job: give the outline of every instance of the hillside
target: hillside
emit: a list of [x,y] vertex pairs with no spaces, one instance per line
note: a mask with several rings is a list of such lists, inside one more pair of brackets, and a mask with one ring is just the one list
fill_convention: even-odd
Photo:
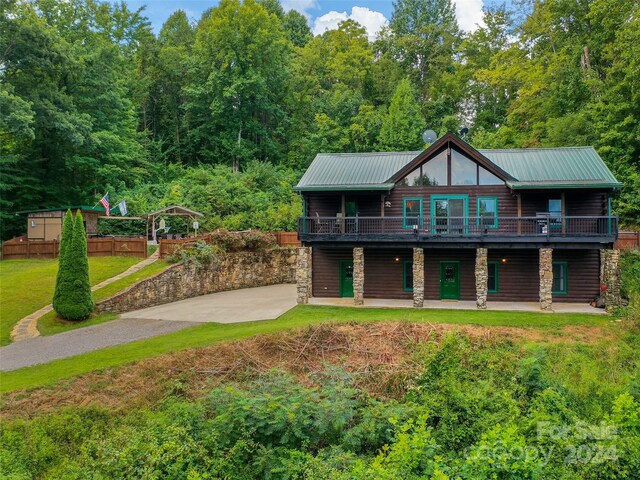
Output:
[[[573,325],[557,328],[523,328],[386,322],[367,324],[324,325],[165,355],[118,368],[87,374],[51,387],[6,394],[3,400],[2,471],[44,478],[81,478],[90,472],[112,478],[144,477],[203,478],[225,474],[225,478],[440,478],[533,478],[553,474],[573,478],[629,478],[639,469],[640,333],[630,322],[614,322],[602,327]],[[580,437],[585,428],[597,428],[602,424],[615,426],[615,434],[594,440]],[[567,436],[548,435],[552,428],[566,428]],[[529,447],[529,456],[517,453]]]

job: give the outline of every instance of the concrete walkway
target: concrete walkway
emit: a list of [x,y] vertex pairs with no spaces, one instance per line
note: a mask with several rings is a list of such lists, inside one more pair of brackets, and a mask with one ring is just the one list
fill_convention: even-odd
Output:
[[296,285],[274,285],[272,286],[236,290],[207,295],[131,312],[125,314],[119,319],[50,336],[28,339],[0,348],[0,371],[7,371],[69,357],[115,345],[123,344],[180,330],[206,322],[233,323],[272,319],[277,318],[296,304]]
[[234,323],[260,320],[275,319],[296,305],[296,286],[291,284],[282,284],[263,287],[241,289],[216,293],[192,298],[122,314],[121,319],[149,319],[182,322],[199,322]]
[[[535,312],[542,313],[538,302],[494,302],[487,302],[487,310],[502,311],[512,311]],[[571,303],[553,302],[553,312],[558,313],[580,313],[602,315],[607,315],[605,309],[594,308],[587,304],[579,303]],[[475,301],[455,301],[425,300],[423,309],[477,310]],[[373,299],[365,299],[363,307],[377,308],[413,308],[413,300]],[[313,297],[309,299],[309,304],[313,305],[336,306],[345,306],[354,307],[353,298],[321,298]]]
[[[40,334],[37,328],[37,322],[39,318],[52,311],[54,307],[50,304],[21,319],[13,328],[11,334],[11,338],[13,342],[18,342],[33,338],[38,337]],[[159,259],[159,247],[152,255],[142,261],[135,264],[128,269],[121,273],[105,280],[93,286],[90,290],[95,291],[99,289],[136,272]]]

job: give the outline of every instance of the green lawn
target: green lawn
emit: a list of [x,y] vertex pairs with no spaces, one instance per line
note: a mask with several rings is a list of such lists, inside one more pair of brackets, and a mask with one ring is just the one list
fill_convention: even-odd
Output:
[[[118,318],[116,314],[101,314],[95,315],[87,320],[79,322],[70,322],[59,319],[54,311],[42,316],[38,321],[38,330],[42,336],[52,335],[66,331],[93,325]],[[134,273],[112,283],[93,292],[94,301],[98,302],[107,298],[127,288],[137,282],[156,274],[167,268],[170,264],[165,261],[156,261]]]
[[162,260],[158,260],[141,269],[133,274],[129,275],[93,292],[94,301],[97,302],[106,299],[119,292],[127,288],[137,282],[152,276],[164,270],[171,265],[166,261]]
[[265,334],[327,322],[348,322],[399,321],[470,324],[494,326],[512,326],[547,329],[552,330],[562,326],[577,325],[605,326],[613,322],[611,317],[583,314],[547,314],[539,313],[450,310],[376,309],[361,309],[342,307],[298,306],[276,320],[230,324],[204,324],[162,336],[112,347],[73,357],[1,374],[0,392],[47,385],[63,379],[91,371],[114,367],[138,360],[187,348],[204,346],[226,341],[232,341],[259,334]]
[[56,312],[52,311],[38,319],[38,329],[41,336],[47,336],[65,332],[67,331],[94,325],[118,318],[118,314],[112,313],[93,314],[90,318],[80,322],[68,321],[58,318]]
[[[10,332],[14,325],[22,318],[45,306],[51,302],[54,288],[58,264],[56,259],[37,260],[33,259],[23,260],[5,260],[0,262],[0,297],[2,304],[0,310],[0,345],[10,344]],[[141,260],[139,258],[127,257],[91,257],[89,261],[91,285],[94,285],[123,271]]]

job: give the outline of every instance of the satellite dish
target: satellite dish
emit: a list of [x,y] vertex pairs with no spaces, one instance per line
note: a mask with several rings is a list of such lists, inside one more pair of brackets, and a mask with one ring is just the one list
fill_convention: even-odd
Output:
[[430,144],[434,143],[437,139],[437,135],[435,131],[428,129],[430,130],[426,130],[422,135],[422,139],[426,144]]
[[461,136],[465,136],[469,131],[470,130],[466,127],[462,127],[459,133],[460,133]]

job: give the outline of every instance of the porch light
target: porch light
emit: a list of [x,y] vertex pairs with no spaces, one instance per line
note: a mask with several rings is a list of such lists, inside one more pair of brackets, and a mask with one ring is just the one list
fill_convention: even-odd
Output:
[[395,257],[395,262],[399,262],[400,260],[400,258],[399,257]]
[[502,258],[501,261],[503,264],[507,263],[507,259],[506,258]]
[[385,201],[384,206],[385,204],[386,209],[387,208],[391,207],[391,202],[389,201]]

